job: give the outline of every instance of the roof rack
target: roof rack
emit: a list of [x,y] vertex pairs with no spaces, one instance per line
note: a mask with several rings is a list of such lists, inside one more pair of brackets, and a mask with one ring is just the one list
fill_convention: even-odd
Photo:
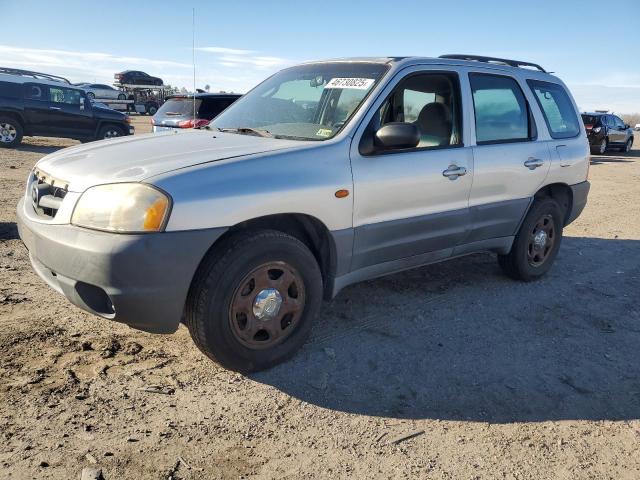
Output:
[[467,60],[507,65],[513,67],[529,67],[534,68],[542,72],[547,73],[540,65],[533,63],[494,57],[460,54],[448,54],[446,55],[442,55],[438,58],[447,59]]
[[31,71],[4,67],[0,67],[0,73],[23,76],[27,76],[32,77],[36,79],[42,79],[70,84],[72,83],[67,79],[63,77],[54,75]]

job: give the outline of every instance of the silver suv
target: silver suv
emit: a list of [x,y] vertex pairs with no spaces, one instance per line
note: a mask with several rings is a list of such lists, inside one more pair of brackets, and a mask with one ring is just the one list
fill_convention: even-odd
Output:
[[18,209],[19,230],[36,272],[53,288],[84,310],[149,332],[170,333],[185,323],[199,349],[223,366],[245,372],[267,368],[291,356],[305,341],[323,298],[330,299],[351,283],[480,251],[495,252],[505,273],[516,280],[533,281],[548,272],[559,250],[563,229],[583,211],[588,193],[589,147],[576,105],[562,82],[536,65],[509,60],[454,55],[443,58],[362,58],[308,63],[283,70],[262,82],[204,128],[117,139],[69,148],[42,158],[33,170]]

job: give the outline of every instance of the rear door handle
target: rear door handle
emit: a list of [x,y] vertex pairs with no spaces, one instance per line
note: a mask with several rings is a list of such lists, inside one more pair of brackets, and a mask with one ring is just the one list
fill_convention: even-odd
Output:
[[467,173],[467,169],[463,167],[459,167],[454,165],[450,165],[444,172],[443,170],[443,176],[447,177],[450,180],[456,180],[459,176],[463,176]]
[[529,158],[529,159],[524,162],[524,166],[530,169],[531,170],[535,170],[535,169],[544,165],[544,161],[543,160],[532,157]]
[[54,110],[61,110],[61,108],[60,107],[50,106],[49,109]]

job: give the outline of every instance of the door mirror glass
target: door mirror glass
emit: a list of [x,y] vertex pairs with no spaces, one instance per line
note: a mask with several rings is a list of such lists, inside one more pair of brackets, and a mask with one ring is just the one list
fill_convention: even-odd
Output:
[[375,142],[376,146],[386,149],[396,149],[413,148],[417,147],[420,141],[420,132],[416,124],[412,123],[398,122],[391,122],[378,129],[375,134]]

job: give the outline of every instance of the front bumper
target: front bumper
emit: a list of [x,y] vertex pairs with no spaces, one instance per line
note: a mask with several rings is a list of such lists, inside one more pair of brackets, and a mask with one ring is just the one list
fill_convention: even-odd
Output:
[[572,207],[566,222],[565,225],[567,225],[574,221],[581,213],[586,205],[587,201],[588,194],[590,189],[590,182],[586,181],[570,186],[572,193]]
[[18,228],[20,236],[27,248],[33,268],[41,278],[75,305],[91,313],[152,333],[172,333],[178,328],[191,282],[200,262],[213,243],[225,232],[226,228],[132,235],[118,234],[95,231],[71,225],[58,225],[36,222],[26,216],[24,200],[18,203]]

